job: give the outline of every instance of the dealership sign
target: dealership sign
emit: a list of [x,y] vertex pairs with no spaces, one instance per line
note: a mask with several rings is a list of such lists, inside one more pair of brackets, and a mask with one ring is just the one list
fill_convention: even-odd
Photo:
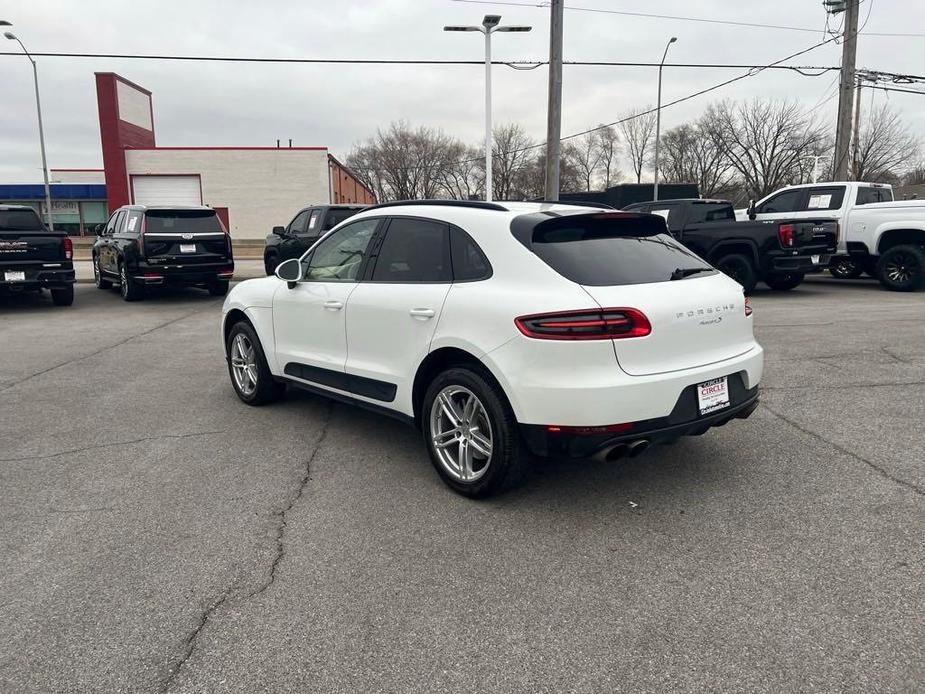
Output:
[[[52,200],[51,205],[53,214],[68,214],[79,215],[79,205],[78,201],[70,200]],[[43,201],[41,204],[41,212],[44,216],[46,213],[46,206]]]

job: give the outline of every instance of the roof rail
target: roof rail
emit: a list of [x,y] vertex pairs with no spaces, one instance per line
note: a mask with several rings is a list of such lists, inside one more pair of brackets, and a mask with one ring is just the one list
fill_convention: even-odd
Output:
[[533,199],[528,202],[563,205],[587,207],[596,207],[610,209],[618,209],[609,204],[593,201],[567,200],[557,200]]
[[375,205],[368,207],[365,211],[382,208],[391,207],[422,205],[435,206],[460,207],[500,211],[509,211],[500,204],[485,201],[467,200],[433,199],[422,199],[420,200],[405,200],[388,202]]

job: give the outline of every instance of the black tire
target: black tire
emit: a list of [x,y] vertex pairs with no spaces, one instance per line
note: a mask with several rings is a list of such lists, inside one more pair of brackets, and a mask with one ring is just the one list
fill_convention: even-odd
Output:
[[[451,368],[442,372],[430,384],[424,397],[421,413],[421,427],[431,460],[438,473],[446,484],[458,493],[473,498],[488,497],[518,485],[524,478],[527,467],[527,458],[524,454],[515,416],[504,394],[489,375],[477,367],[467,365]],[[467,436],[472,435],[470,430],[484,428],[485,418],[491,431],[491,454],[487,461],[476,470],[476,461],[473,457],[471,468],[478,477],[471,481],[464,480],[448,469],[442,461],[433,440],[433,417],[434,403],[440,394],[459,387],[476,397],[482,409],[476,420],[482,423],[476,427],[466,424]],[[456,444],[455,451],[448,451],[447,456],[458,458],[460,444]],[[450,421],[442,409],[438,417]]]
[[754,289],[758,281],[758,274],[753,264],[752,259],[745,255],[741,254],[728,254],[717,259],[713,264],[716,268],[742,285],[745,294],[750,294]]
[[119,263],[120,285],[120,293],[123,299],[128,302],[139,301],[144,297],[144,288],[135,282],[129,277],[124,263]]
[[805,275],[802,273],[789,273],[778,275],[770,275],[764,279],[765,283],[772,289],[778,291],[785,291],[790,290],[800,285],[804,280]]
[[229,281],[225,280],[219,280],[211,283],[207,288],[210,295],[218,297],[227,295],[229,288]]
[[277,253],[267,253],[264,257],[265,273],[267,276],[274,275],[276,268],[279,264],[279,257]]
[[[285,392],[285,384],[276,381],[269,369],[266,358],[259,339],[252,325],[243,319],[231,327],[226,345],[226,354],[230,379],[234,390],[241,401],[252,406],[262,406],[279,400]],[[247,391],[241,386],[236,378],[232,355],[234,345],[238,335],[242,335],[249,345],[253,346],[254,354],[254,365],[257,380],[256,387],[251,391]]]
[[838,279],[856,279],[860,277],[863,271],[862,265],[847,256],[837,256],[832,259],[829,266],[829,271],[832,276]]
[[74,285],[68,285],[65,287],[51,289],[52,300],[55,306],[69,306],[73,304],[74,298]]
[[98,289],[105,290],[111,289],[112,283],[110,280],[103,278],[102,273],[99,267],[99,258],[94,255],[93,262],[94,278],[95,284]]
[[921,287],[925,281],[925,250],[920,246],[909,244],[892,246],[880,256],[876,266],[877,277],[883,286],[892,291],[914,291]]

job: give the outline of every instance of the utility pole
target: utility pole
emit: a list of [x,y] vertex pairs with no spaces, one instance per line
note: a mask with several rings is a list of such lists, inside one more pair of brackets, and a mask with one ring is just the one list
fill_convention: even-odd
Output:
[[548,100],[548,115],[545,184],[545,200],[559,200],[560,168],[561,104],[562,82],[563,21],[564,7],[563,0],[551,0],[550,7],[551,14]]
[[859,8],[859,0],[846,0],[842,59],[839,94],[834,173],[833,180],[840,181],[847,180],[848,176],[852,123],[852,109],[855,85],[857,31]]
[[860,113],[862,90],[862,85],[859,78],[856,86],[855,105],[852,140],[853,144],[852,151],[852,174],[856,174],[857,170],[859,148],[860,142]]

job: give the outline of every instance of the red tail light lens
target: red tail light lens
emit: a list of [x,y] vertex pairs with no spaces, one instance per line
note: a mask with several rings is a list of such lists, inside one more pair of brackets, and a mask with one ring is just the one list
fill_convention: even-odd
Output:
[[73,260],[73,241],[68,237],[63,238],[63,247],[65,259],[69,260]]
[[780,224],[778,230],[778,235],[781,246],[786,248],[793,247],[794,243],[794,235],[795,233],[794,226],[790,224]]
[[746,317],[751,316],[754,310],[751,308],[749,298],[745,296],[744,303],[744,311]]
[[537,339],[573,340],[620,339],[646,336],[651,333],[651,324],[645,315],[639,310],[630,308],[606,308],[532,315],[524,316],[515,319],[516,326],[525,336]]

